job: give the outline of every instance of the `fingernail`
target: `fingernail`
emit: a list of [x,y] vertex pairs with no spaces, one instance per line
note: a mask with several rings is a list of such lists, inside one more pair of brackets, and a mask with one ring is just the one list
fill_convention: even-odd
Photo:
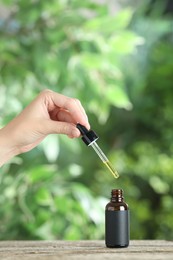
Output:
[[86,127],[89,131],[90,128],[90,125],[88,121]]
[[73,137],[79,137],[80,135],[80,131],[76,128],[72,130],[71,135]]

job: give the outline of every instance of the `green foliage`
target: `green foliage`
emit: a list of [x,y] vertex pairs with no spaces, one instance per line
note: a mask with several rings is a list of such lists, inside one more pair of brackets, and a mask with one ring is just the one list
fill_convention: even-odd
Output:
[[71,140],[63,136],[49,136],[36,148],[30,152],[19,156],[1,168],[0,181],[1,188],[0,201],[0,210],[1,218],[0,239],[104,239],[104,209],[109,199],[111,188],[124,188],[126,200],[131,208],[131,239],[172,239],[173,171],[172,153],[173,149],[172,120],[173,102],[172,98],[173,64],[171,29],[172,22],[168,18],[147,16],[140,9],[135,11],[135,8],[124,8],[116,13],[110,15],[109,4],[100,4],[93,1],[81,1],[77,0],[69,1],[56,0],[44,1],[4,0],[5,7],[9,14],[4,18],[0,20],[0,67],[1,71],[0,84],[0,126],[4,125],[17,114],[44,88],[50,88],[63,94],[79,98],[87,111],[92,128],[99,134],[100,138],[98,142],[119,172],[121,177],[115,181],[91,149],[84,146],[80,140]]
[[[19,93],[25,104],[40,90],[47,87],[65,94],[80,98],[89,111],[93,112],[98,116],[97,110],[100,109],[99,119],[104,121],[108,118],[110,101],[109,94],[107,96],[107,85],[111,92],[118,92],[122,99],[114,99],[114,104],[124,108],[129,107],[130,103],[127,97],[126,91],[122,91],[118,88],[123,88],[123,76],[119,68],[118,61],[124,54],[130,53],[138,42],[138,37],[126,28],[132,15],[132,11],[128,9],[121,12],[115,16],[109,16],[106,6],[88,3],[87,5],[78,1],[54,1],[52,0],[48,3],[41,1],[32,2],[22,1],[17,1],[14,10],[14,14],[9,17],[2,27],[1,48],[1,81],[5,88],[6,96],[12,92],[13,100],[15,95]],[[21,108],[15,99],[16,107],[14,113]],[[104,95],[103,104],[101,107],[99,101]],[[4,105],[8,105],[8,101],[4,100]]]

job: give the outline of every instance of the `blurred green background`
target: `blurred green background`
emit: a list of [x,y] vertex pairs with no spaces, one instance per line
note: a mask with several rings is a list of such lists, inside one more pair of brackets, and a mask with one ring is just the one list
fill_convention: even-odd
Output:
[[11,162],[3,166],[0,171],[0,239],[104,239],[104,209],[109,200],[111,189],[122,188],[131,211],[131,239],[173,239],[173,20],[173,9],[171,1],[103,0],[51,0],[47,1],[35,0],[3,0],[0,5],[0,126],[2,127],[14,117],[43,89],[48,88],[66,95],[80,99],[87,112],[91,126],[100,137],[98,143],[120,174],[120,179],[114,179],[91,148],[86,147],[80,139],[70,139],[65,136],[50,135],[34,150],[14,158]]

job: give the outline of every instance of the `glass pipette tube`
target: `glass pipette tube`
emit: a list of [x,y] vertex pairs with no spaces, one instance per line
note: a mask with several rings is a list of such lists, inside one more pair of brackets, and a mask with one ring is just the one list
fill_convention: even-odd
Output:
[[78,128],[81,133],[83,142],[88,146],[91,146],[95,151],[102,161],[104,163],[115,178],[118,178],[119,176],[118,172],[117,172],[111,164],[107,157],[106,156],[97,144],[96,142],[98,138],[98,135],[92,130],[91,129],[89,130],[84,126],[78,123],[77,123],[76,127]]
[[89,146],[93,146],[92,147],[95,151],[102,161],[107,167],[112,174],[115,178],[118,178],[119,176],[118,172],[114,169],[112,165],[106,156],[96,142],[97,141],[93,141],[93,142],[89,144]]

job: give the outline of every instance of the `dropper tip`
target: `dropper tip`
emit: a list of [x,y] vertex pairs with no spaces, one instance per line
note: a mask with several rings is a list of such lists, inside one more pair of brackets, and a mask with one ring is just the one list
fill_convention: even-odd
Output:
[[107,167],[114,177],[115,178],[117,179],[119,176],[118,172],[115,170],[109,161],[105,161],[104,163]]

